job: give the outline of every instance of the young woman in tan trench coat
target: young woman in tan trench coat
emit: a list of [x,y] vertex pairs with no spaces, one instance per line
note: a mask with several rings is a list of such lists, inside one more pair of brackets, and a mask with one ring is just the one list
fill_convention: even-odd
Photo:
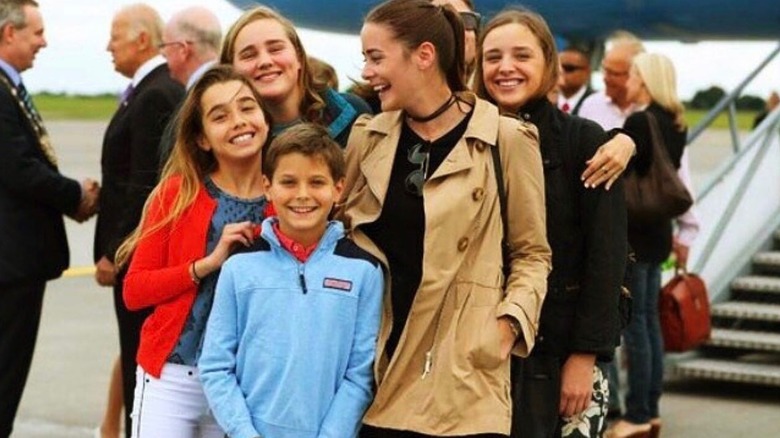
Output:
[[[531,126],[511,118],[500,117],[496,107],[473,96],[463,83],[463,27],[454,9],[432,5],[428,0],[391,0],[370,11],[361,33],[365,63],[362,76],[379,94],[384,112],[372,118],[365,116],[355,123],[347,150],[347,182],[338,215],[351,230],[354,241],[381,259],[389,273],[375,366],[378,387],[375,399],[364,417],[363,437],[504,436],[509,434],[511,417],[509,352],[526,356],[533,346],[550,263],[550,251],[545,235],[543,174],[536,132]],[[507,199],[509,276],[504,286],[501,243],[504,233],[492,149],[498,147]]]

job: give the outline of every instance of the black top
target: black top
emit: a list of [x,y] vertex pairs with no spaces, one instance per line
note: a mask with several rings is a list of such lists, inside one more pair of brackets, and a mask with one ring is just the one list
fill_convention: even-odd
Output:
[[627,255],[625,198],[621,179],[608,191],[602,188],[586,189],[580,177],[586,166],[586,162],[608,138],[605,132],[594,122],[565,114],[544,98],[532,102],[522,108],[519,115],[535,124],[539,131],[545,182],[545,199],[548,240],[552,250],[552,270],[548,278],[548,292],[543,304],[538,339],[532,354],[549,354],[565,356],[573,352],[595,353],[602,361],[611,359],[619,334],[618,303],[620,289],[624,275]]
[[420,168],[420,164],[413,164],[408,159],[409,150],[419,143],[427,143],[430,154],[427,178],[432,175],[464,134],[471,116],[471,112],[458,125],[438,139],[429,143],[420,137],[404,122],[395,155],[385,202],[379,217],[375,222],[361,226],[364,232],[386,255],[392,280],[391,298],[393,318],[393,327],[387,343],[388,358],[392,357],[407,319],[413,301],[419,287],[422,276],[423,253],[425,232],[425,217],[423,197],[407,192],[405,180],[410,173]]
[[[657,119],[667,151],[674,167],[679,168],[687,137],[686,130],[679,131],[674,124],[674,115],[657,104],[653,103],[643,111],[637,112],[628,117],[624,126],[636,143],[637,154],[632,161],[628,171],[635,171],[642,175],[648,171],[653,160],[652,145],[652,138],[646,112],[652,113]],[[628,224],[628,231],[629,243],[636,253],[637,261],[648,263],[661,263],[670,255],[672,243],[672,221],[667,220],[651,225]]]

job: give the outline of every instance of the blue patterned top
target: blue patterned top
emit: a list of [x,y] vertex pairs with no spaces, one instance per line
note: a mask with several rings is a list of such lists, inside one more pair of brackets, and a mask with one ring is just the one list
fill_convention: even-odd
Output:
[[[196,366],[202,346],[204,332],[213,301],[215,289],[220,269],[203,278],[198,288],[198,292],[187,319],[177,342],[167,361],[171,363],[192,366]],[[249,220],[258,225],[262,222],[267,200],[263,196],[253,199],[244,199],[235,197],[224,192],[215,185],[211,179],[207,178],[205,182],[207,193],[218,203],[207,233],[206,254],[210,254],[218,243],[225,225]]]

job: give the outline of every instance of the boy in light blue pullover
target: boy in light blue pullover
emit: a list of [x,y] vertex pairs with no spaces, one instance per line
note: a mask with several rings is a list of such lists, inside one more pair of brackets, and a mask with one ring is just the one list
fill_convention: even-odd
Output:
[[277,216],[266,219],[252,252],[234,255],[223,265],[206,331],[199,370],[209,404],[218,422],[230,438],[348,438],[357,436],[363,414],[372,399],[373,365],[382,302],[383,278],[380,262],[345,237],[342,223],[328,220],[328,215],[343,190],[345,167],[342,151],[323,128],[312,124],[300,124],[285,131],[272,142],[263,163],[265,195],[273,204]]

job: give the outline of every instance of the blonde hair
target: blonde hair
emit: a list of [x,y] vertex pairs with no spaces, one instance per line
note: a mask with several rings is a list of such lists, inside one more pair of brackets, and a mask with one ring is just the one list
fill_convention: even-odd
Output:
[[[154,233],[181,216],[184,211],[194,203],[200,186],[205,177],[218,168],[218,162],[211,151],[206,151],[199,147],[198,142],[204,134],[203,117],[201,102],[206,91],[216,84],[234,81],[242,82],[253,94],[255,99],[260,103],[260,98],[249,80],[233,70],[231,66],[219,65],[206,71],[189,92],[176,118],[176,138],[171,155],[163,169],[160,183],[153,190],[145,203],[139,224],[120,246],[115,257],[116,265],[120,267],[127,263],[140,240]],[[156,199],[161,199],[164,194],[162,189],[171,178],[180,178],[181,183],[172,208],[165,218],[144,231],[143,226],[146,221],[151,203]],[[268,114],[263,109],[264,117],[268,123]]]
[[220,56],[220,62],[226,64],[233,64],[235,53],[235,43],[238,35],[243,28],[255,21],[266,19],[276,20],[281,25],[294,48],[299,62],[301,66],[301,70],[298,81],[298,86],[303,92],[303,97],[299,106],[299,111],[302,117],[308,121],[320,124],[327,124],[324,118],[326,114],[326,104],[321,95],[328,88],[325,83],[317,81],[313,75],[307,54],[292,22],[271,8],[264,6],[260,6],[243,13],[230,28],[225,37]]
[[681,131],[685,129],[685,122],[683,117],[684,107],[679,98],[677,93],[676,78],[676,73],[672,61],[664,55],[655,53],[641,53],[634,57],[632,65],[640,75],[652,100],[666,110],[674,114],[676,127]]

